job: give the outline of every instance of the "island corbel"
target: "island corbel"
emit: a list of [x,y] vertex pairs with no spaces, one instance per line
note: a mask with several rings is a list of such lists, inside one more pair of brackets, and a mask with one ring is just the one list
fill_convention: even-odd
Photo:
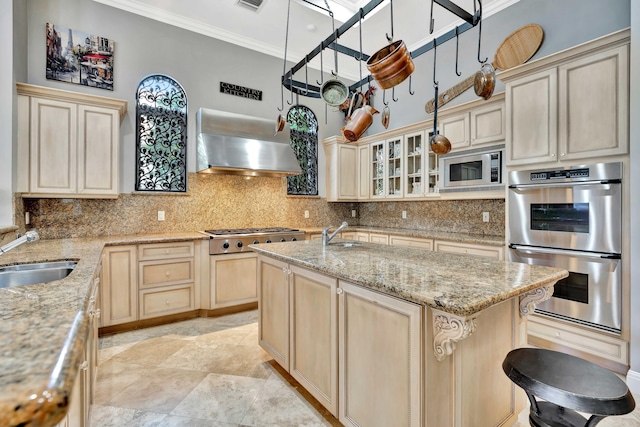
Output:
[[520,312],[522,316],[526,316],[531,313],[533,313],[535,309],[535,305],[545,301],[551,298],[553,294],[554,290],[554,286],[556,282],[552,283],[524,293],[520,297]]
[[452,354],[456,347],[455,343],[471,335],[475,330],[477,325],[476,316],[470,318],[458,316],[438,310],[432,309],[433,326],[434,334],[433,347],[435,356],[437,361],[442,361],[448,356]]

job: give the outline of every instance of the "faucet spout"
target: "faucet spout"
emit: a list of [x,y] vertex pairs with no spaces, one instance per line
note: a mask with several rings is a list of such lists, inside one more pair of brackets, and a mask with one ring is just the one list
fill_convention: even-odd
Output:
[[333,233],[329,234],[329,230],[334,226],[331,226],[327,227],[322,230],[322,242],[323,246],[325,246],[341,231],[345,228],[348,227],[348,224],[345,220]]
[[39,239],[39,234],[35,231],[27,231],[25,235],[16,239],[1,247],[0,248],[0,255],[26,242],[31,242],[35,241]]

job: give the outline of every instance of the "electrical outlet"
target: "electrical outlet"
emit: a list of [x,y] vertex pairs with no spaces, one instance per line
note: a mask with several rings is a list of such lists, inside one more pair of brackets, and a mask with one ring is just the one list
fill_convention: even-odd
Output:
[[490,220],[489,212],[483,212],[482,215],[483,222],[489,222]]
[[403,210],[402,213],[402,219],[406,219],[407,217],[407,212]]
[[157,217],[158,221],[164,221],[165,219],[165,211],[161,210],[157,211]]
[[353,217],[355,218],[357,214],[356,210],[354,209],[350,212],[352,213],[352,217]]
[[310,215],[308,210],[305,210],[304,213],[304,218],[308,218],[306,219],[310,218]]
[[25,225],[30,225],[30,214],[29,212],[25,212]]

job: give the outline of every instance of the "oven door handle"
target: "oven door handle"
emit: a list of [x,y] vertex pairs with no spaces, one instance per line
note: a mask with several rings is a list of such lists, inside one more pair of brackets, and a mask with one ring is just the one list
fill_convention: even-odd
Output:
[[517,251],[526,251],[538,253],[561,255],[592,258],[605,259],[621,259],[621,255],[614,253],[599,253],[578,251],[572,250],[548,248],[544,247],[536,247],[521,245],[513,244],[509,244],[509,248],[513,249]]
[[545,182],[547,183],[524,184],[513,184],[509,185],[509,189],[520,189],[522,190],[539,188],[562,187],[570,187],[581,186],[596,185],[621,184],[621,179],[611,179],[607,180],[592,181],[574,182],[557,182],[553,183]]

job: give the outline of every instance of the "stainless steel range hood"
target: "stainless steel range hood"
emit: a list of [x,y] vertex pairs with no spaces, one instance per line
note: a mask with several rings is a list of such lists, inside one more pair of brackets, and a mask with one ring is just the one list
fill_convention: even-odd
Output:
[[200,108],[197,113],[197,172],[207,173],[228,174],[255,176],[287,176],[301,174],[301,169],[299,163],[290,145],[290,134],[288,126],[281,132],[275,134],[275,121],[216,110]]

